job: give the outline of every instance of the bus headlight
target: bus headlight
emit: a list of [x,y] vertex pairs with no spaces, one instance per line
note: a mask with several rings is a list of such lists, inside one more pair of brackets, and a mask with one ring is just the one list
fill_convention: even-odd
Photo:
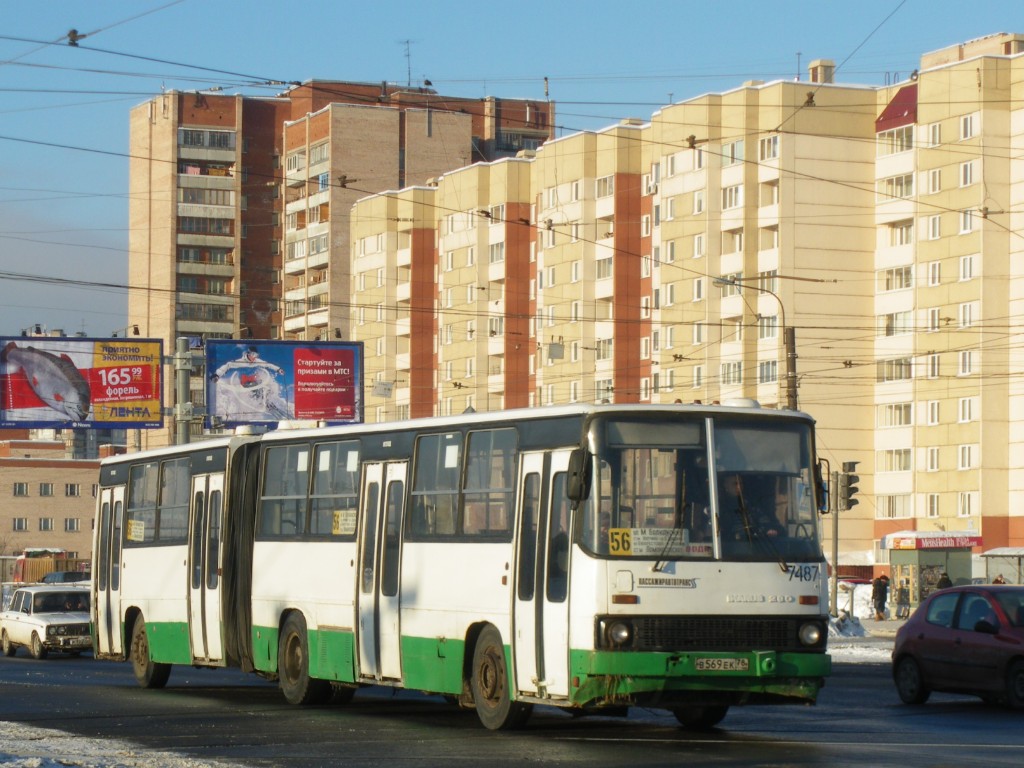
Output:
[[806,646],[816,646],[821,642],[822,636],[822,629],[820,624],[808,622],[804,624],[799,628],[798,635],[801,643]]
[[606,630],[606,636],[611,646],[623,647],[631,644],[633,633],[632,627],[628,622],[620,621],[615,621],[608,626]]

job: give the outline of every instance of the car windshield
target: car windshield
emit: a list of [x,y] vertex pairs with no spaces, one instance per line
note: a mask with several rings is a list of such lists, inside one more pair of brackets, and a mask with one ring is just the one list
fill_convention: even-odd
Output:
[[42,613],[77,612],[89,612],[89,594],[85,592],[47,592],[36,594],[33,599],[33,613],[38,614]]

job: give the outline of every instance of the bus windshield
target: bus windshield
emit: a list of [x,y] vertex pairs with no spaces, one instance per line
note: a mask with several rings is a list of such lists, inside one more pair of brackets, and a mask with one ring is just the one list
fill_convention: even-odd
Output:
[[821,559],[813,485],[811,426],[803,421],[719,416],[712,420],[683,416],[677,421],[608,421],[596,433],[598,446],[591,496],[582,508],[582,546],[595,554],[666,561],[676,559],[710,559],[781,562]]

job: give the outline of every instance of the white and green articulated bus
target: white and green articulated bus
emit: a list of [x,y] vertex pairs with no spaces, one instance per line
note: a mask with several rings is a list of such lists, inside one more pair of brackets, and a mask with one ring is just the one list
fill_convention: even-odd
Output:
[[163,687],[173,665],[237,667],[278,681],[286,700],[297,705],[349,699],[360,686],[387,686],[436,693],[476,710],[485,727],[505,730],[525,723],[535,703],[581,711],[638,706],[667,708],[685,725],[708,728],[738,704],[813,703],[830,670],[826,567],[817,522],[825,501],[811,418],[802,412],[763,410],[748,400],[743,406],[573,406],[300,430],[281,429],[258,436],[229,437],[103,460],[98,501],[93,569],[95,650],[97,657],[131,661],[141,686]]

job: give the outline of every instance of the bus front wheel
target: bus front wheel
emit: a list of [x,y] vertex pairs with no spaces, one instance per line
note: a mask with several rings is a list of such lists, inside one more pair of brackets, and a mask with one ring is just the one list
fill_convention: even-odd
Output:
[[151,658],[147,632],[144,619],[140,615],[136,620],[133,627],[130,651],[130,655],[134,673],[140,687],[154,689],[163,688],[167,683],[171,669],[171,664],[154,662]]
[[490,730],[505,730],[518,728],[525,724],[531,713],[533,706],[511,700],[505,653],[500,633],[492,626],[488,625],[482,631],[475,645],[471,682],[472,692],[477,715],[483,725]]
[[332,688],[328,681],[311,678],[309,674],[309,651],[306,624],[301,614],[292,612],[286,619],[282,629],[279,644],[278,673],[280,687],[287,701],[293,705],[323,704],[332,696]]

